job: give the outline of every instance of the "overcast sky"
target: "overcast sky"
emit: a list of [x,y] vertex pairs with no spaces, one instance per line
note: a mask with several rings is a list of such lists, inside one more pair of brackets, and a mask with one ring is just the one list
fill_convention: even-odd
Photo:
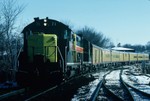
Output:
[[145,45],[149,40],[150,42],[150,0],[22,0],[18,0],[19,2],[20,3],[26,5],[26,6],[23,12],[19,17],[19,22],[20,20],[21,24],[25,23],[29,23],[32,22],[34,17],[44,18],[49,17],[50,19],[54,19],[60,21],[64,21],[68,22],[73,25],[73,30],[78,29],[87,26],[94,28],[96,31],[101,32],[106,36],[110,38],[114,43],[116,45],[117,43],[121,43],[122,45],[127,43],[132,45],[139,44]]

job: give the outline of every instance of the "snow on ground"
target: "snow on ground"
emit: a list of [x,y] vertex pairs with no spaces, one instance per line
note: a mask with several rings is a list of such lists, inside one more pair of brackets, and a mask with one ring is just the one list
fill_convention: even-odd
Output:
[[119,70],[115,70],[113,71],[109,74],[107,75],[105,79],[108,80],[112,80],[112,81],[117,79],[118,81],[120,79],[118,71],[119,72],[121,71]]
[[76,93],[72,99],[72,101],[86,101],[90,99],[91,97],[91,96],[96,88],[100,80],[102,80],[103,76],[108,72],[102,71],[101,72],[93,74],[92,74],[96,79],[88,84],[88,85],[83,86],[77,90],[77,95]]
[[92,82],[88,84],[90,85],[83,86],[80,88],[79,88],[77,92],[78,92],[75,96],[74,94],[74,99],[73,97],[72,101],[77,101],[82,99],[83,100],[89,100],[91,96],[96,88],[99,82],[99,80],[97,79]]
[[125,82],[134,87],[140,90],[149,94],[150,94],[150,77],[148,77],[144,75],[137,75],[137,76],[130,74],[126,74],[130,71],[127,70],[124,70],[123,73],[122,77]]
[[[119,73],[120,75],[120,70],[115,70],[113,71],[105,77],[106,83],[106,85],[114,85],[115,83],[115,85],[120,84],[119,80],[120,78]],[[118,86],[119,86],[120,85],[118,85]]]
[[[147,76],[142,75],[136,70],[134,70],[132,69],[137,67],[134,66],[123,66],[123,68],[130,68],[125,70],[124,69],[122,77],[124,81],[131,85],[132,85],[137,88],[144,91],[144,92],[148,92],[150,95],[150,86],[149,81],[150,83],[150,78],[146,77]],[[101,72],[93,74],[91,75],[94,76],[96,79],[95,80],[91,82],[87,85],[83,86],[77,90],[77,92],[72,99],[72,101],[84,101],[89,100],[91,96],[96,88],[98,83],[99,83],[100,79],[101,81],[103,77],[106,73],[108,73],[108,71],[106,72],[107,71],[101,71]],[[109,84],[109,83],[113,84],[111,83],[117,83],[118,81],[116,80],[120,79],[119,77],[119,73],[117,73],[121,71],[120,70],[116,70],[114,71],[113,71],[109,74],[111,75],[106,76],[106,79],[110,79],[106,82]],[[140,74],[139,77],[137,74],[137,76],[133,75],[130,74],[130,73],[132,70],[132,73]]]
[[137,82],[138,84],[145,85],[143,84],[148,85],[149,85],[150,81],[150,78],[146,76],[142,75],[140,76],[129,76],[129,80],[130,79],[133,81]]

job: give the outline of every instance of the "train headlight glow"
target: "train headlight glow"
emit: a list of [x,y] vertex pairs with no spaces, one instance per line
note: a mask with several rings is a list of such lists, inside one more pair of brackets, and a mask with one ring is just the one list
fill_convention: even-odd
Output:
[[47,26],[47,23],[44,23],[44,26]]
[[44,22],[47,22],[47,19],[44,19]]

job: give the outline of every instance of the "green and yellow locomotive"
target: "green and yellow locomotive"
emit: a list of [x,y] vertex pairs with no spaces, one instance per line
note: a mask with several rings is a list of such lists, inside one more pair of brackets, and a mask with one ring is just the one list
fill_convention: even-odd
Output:
[[[19,59],[19,69],[17,77],[18,82],[22,85],[29,85],[39,81],[42,82],[46,82],[53,81],[53,82],[57,81],[61,81],[62,79],[71,77],[79,73],[84,68],[81,68],[81,63],[83,66],[83,57],[85,56],[89,58],[84,61],[89,63],[90,59],[88,53],[89,55],[90,50],[89,48],[85,48],[85,52],[82,50],[84,50],[83,45],[82,37],[79,36],[73,33],[71,29],[66,25],[62,23],[55,20],[51,20],[47,18],[43,19],[35,18],[33,23],[30,24],[25,27],[22,32],[24,36],[24,46],[23,50],[20,54]],[[89,46],[89,43],[88,43],[84,45],[85,47]]]

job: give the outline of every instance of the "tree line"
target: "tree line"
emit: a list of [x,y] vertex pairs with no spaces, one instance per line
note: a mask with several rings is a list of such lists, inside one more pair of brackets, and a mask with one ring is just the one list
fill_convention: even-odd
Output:
[[130,48],[131,48],[135,50],[135,52],[141,52],[150,53],[150,40],[149,43],[148,41],[146,45],[134,45],[128,44],[124,44],[123,47]]

